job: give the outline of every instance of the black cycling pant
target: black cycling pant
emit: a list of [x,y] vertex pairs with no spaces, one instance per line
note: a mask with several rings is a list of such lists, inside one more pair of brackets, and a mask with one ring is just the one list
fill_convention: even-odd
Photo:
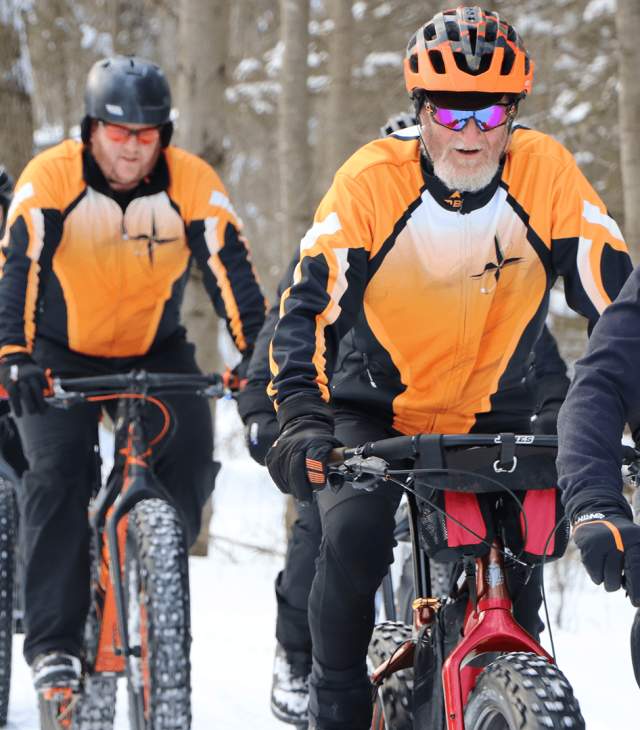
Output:
[[[322,543],[309,599],[309,618],[313,649],[313,666],[310,683],[310,712],[321,730],[342,728],[352,730],[369,729],[371,720],[371,690],[367,678],[366,655],[374,624],[374,599],[376,591],[393,559],[395,515],[402,493],[402,487],[386,481],[374,493],[361,492],[346,484],[337,494],[326,488],[317,495],[323,531]],[[519,571],[509,576],[510,588],[517,597],[515,614],[519,622],[535,636],[542,627],[537,614],[540,603],[540,571],[535,571],[525,588],[521,585],[525,575]],[[397,435],[363,413],[337,411],[335,436],[347,446]]]
[[287,549],[283,570],[278,574],[275,585],[277,604],[276,638],[285,650],[291,662],[294,657],[304,662],[306,656],[310,665],[312,646],[308,618],[308,602],[322,535],[320,517],[316,501],[306,505],[298,505],[298,517],[293,525]]
[[[29,467],[22,480],[20,533],[25,560],[25,657],[30,664],[41,653],[54,649],[81,655],[83,630],[89,603],[89,532],[87,510],[97,478],[96,446],[101,407],[94,403],[74,406],[68,410],[49,407],[42,415],[25,415],[17,420]],[[175,426],[170,437],[156,446],[152,458],[155,473],[172,497],[182,520],[188,545],[193,543],[198,535],[201,511],[214,486],[213,435],[209,403],[197,396],[162,396],[170,410]],[[157,372],[199,372],[195,362],[193,346],[182,339],[168,348],[136,359],[116,360],[85,357],[42,342],[36,344],[34,356],[39,363],[52,369],[55,376],[86,376],[128,371],[134,367]],[[157,434],[163,424],[159,408],[148,406],[145,415],[147,434]]]

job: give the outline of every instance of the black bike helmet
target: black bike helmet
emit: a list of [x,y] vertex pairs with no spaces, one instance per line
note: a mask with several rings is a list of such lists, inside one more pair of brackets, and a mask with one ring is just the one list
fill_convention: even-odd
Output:
[[82,141],[88,143],[91,127],[91,120],[97,119],[118,124],[140,124],[162,127],[161,139],[163,147],[168,146],[173,129],[170,119],[171,107],[171,94],[168,82],[162,70],[153,62],[134,56],[117,56],[97,61],[89,71],[85,92],[85,115],[81,127]]
[[4,234],[8,211],[13,195],[14,182],[12,178],[5,169],[4,166],[0,165],[0,206],[2,210],[3,217],[0,226],[0,236],[1,238]]

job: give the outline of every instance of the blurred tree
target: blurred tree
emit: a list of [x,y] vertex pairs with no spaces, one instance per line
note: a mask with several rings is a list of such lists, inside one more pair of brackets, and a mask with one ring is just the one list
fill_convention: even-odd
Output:
[[[229,18],[229,4],[224,0],[181,0],[179,8],[177,105],[179,112],[176,136],[181,146],[198,155],[220,170],[224,162],[225,98],[227,45]],[[218,322],[202,282],[201,273],[194,267],[185,295],[183,318],[191,339],[195,344],[199,364],[204,371],[219,371],[221,367],[218,345]],[[203,512],[201,534],[192,549],[192,554],[206,555],[208,550],[211,502]],[[212,418],[216,412],[212,404]]]
[[325,187],[329,186],[335,172],[354,150],[354,141],[351,135],[351,99],[352,95],[351,80],[352,70],[353,22],[352,3],[341,0],[329,0],[329,16],[334,26],[329,39],[329,77],[326,132]]
[[293,251],[304,235],[310,224],[310,195],[311,161],[308,137],[309,99],[307,86],[308,72],[307,62],[309,41],[309,0],[281,0],[282,83],[278,109],[279,156],[281,229],[282,233],[280,262],[283,268],[289,263]]
[[26,50],[26,38],[20,8],[20,3],[16,0],[0,0],[0,35],[2,39],[0,46],[0,148],[2,156],[0,163],[4,164],[13,177],[17,177],[32,155],[33,123],[31,97],[31,75]]
[[640,86],[636,75],[640,66],[640,3],[636,0],[617,0],[617,11],[615,15],[618,43],[619,65],[619,102],[618,106],[620,127],[620,152],[624,208],[624,226],[625,236],[636,262],[640,262],[640,146],[637,141],[640,134]]

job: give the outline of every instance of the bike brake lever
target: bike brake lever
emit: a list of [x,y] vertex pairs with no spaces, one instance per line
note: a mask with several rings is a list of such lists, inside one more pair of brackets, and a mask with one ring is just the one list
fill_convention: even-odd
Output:
[[328,483],[331,489],[336,493],[341,489],[345,482],[351,483],[354,489],[369,492],[374,491],[379,485],[380,480],[387,477],[388,463],[382,458],[373,456],[364,458],[357,455],[348,459],[342,464],[331,468],[328,475]]

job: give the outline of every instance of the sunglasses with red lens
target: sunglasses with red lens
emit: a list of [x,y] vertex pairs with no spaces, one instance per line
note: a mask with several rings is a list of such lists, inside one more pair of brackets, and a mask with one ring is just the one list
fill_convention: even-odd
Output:
[[100,123],[104,129],[107,137],[112,141],[121,144],[127,142],[132,137],[136,138],[139,143],[143,145],[149,145],[154,143],[160,138],[160,128],[156,126],[147,127],[139,129],[133,129],[113,123],[106,122],[101,120]]
[[429,114],[435,123],[453,131],[462,131],[472,118],[480,131],[486,132],[502,126],[515,116],[516,106],[513,102],[507,103],[497,103],[482,109],[472,110],[459,110],[437,107],[430,102],[425,105],[425,109]]

